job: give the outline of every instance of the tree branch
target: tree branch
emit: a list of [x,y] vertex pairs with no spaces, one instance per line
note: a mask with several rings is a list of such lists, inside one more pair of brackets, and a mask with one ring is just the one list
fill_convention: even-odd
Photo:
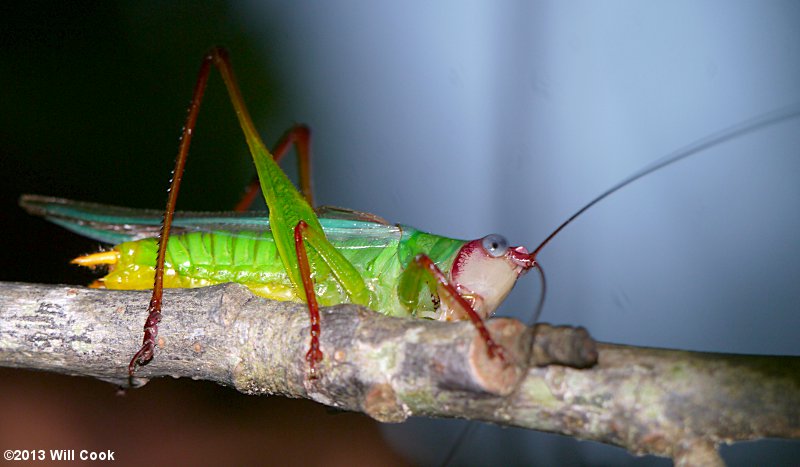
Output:
[[[322,310],[322,348],[325,355],[318,380],[308,380],[304,358],[308,343],[308,319],[304,304],[268,301],[252,295],[246,288],[230,284],[201,289],[167,290],[156,359],[138,371],[135,386],[149,378],[168,375],[216,381],[250,394],[273,394],[306,398],[344,410],[361,411],[383,422],[401,422],[409,416],[459,417],[564,434],[621,446],[637,454],[654,454],[676,458],[676,463],[688,465],[722,464],[715,450],[717,443],[768,437],[800,438],[800,357],[728,355],[596,344],[582,328],[554,327],[543,324],[530,328],[510,319],[491,319],[490,329],[507,351],[511,365],[487,357],[486,348],[469,323],[452,323],[388,318],[360,307],[345,305]],[[127,387],[127,363],[139,345],[149,291],[110,291],[62,286],[0,283],[0,365],[95,377]]]

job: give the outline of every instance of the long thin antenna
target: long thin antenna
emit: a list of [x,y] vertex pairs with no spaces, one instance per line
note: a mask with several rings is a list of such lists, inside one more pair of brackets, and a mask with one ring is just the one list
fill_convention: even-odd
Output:
[[657,160],[613,186],[582,207],[559,226],[531,253],[530,257],[535,261],[537,255],[557,234],[574,220],[590,208],[613,193],[639,179],[653,172],[704,150],[768,126],[800,116],[800,104],[796,103],[761,115],[744,121],[696,141]]
[[536,259],[539,252],[562,230],[573,221],[596,204],[616,191],[653,172],[709,148],[771,125],[800,116],[800,102],[749,119],[698,140],[655,161],[636,172],[610,188],[582,207],[560,225],[530,254],[531,264],[539,272],[542,291],[530,325],[534,325],[542,313],[546,296],[546,280],[540,264]]

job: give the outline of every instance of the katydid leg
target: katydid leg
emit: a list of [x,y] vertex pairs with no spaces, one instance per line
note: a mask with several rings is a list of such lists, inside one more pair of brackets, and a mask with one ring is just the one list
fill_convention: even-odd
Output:
[[319,308],[311,278],[311,268],[305,243],[309,244],[320,259],[328,266],[347,292],[352,303],[367,305],[370,297],[369,291],[362,280],[351,275],[357,272],[346,266],[349,264],[339,251],[330,246],[323,234],[310,228],[311,227],[303,219],[294,228],[294,240],[296,254],[306,300],[309,309],[311,342],[309,350],[306,355],[306,359],[309,364],[309,377],[313,379],[317,377],[316,364],[322,361],[323,357],[319,339],[321,332]]
[[[287,154],[291,144],[295,145],[298,161],[299,179],[301,191],[308,202],[313,207],[314,205],[311,178],[310,141],[311,140],[310,129],[306,125],[298,124],[287,131],[281,138],[273,150],[274,161],[278,162]],[[237,213],[246,211],[259,195],[261,187],[258,175],[256,175],[246,188],[245,193],[234,209]]]
[[152,359],[158,336],[158,325],[161,319],[165,257],[180,186],[192,137],[209,76],[212,63],[218,68],[228,88],[234,108],[252,152],[256,149],[260,149],[272,159],[268,152],[259,138],[234,79],[226,51],[215,47],[203,58],[193,92],[188,113],[182,132],[179,149],[168,194],[168,198],[159,236],[158,249],[156,260],[153,291],[148,309],[148,315],[144,327],[144,335],[142,345],[128,365],[129,376],[133,376],[137,366],[144,365]]
[[[129,373],[132,377],[137,366],[146,364],[153,356],[158,336],[158,324],[161,319],[165,255],[177,199],[177,195],[184,169],[191,137],[195,127],[200,105],[212,63],[221,74],[250,151],[259,176],[261,190],[270,212],[269,217],[272,236],[282,263],[294,287],[298,290],[302,287],[307,290],[306,279],[310,279],[310,269],[308,259],[304,252],[306,271],[305,278],[297,261],[299,256],[292,238],[293,228],[303,224],[301,235],[330,267],[350,297],[352,303],[367,305],[370,299],[370,294],[363,279],[353,265],[327,241],[316,215],[307,198],[301,195],[279,167],[259,136],[247,109],[237,83],[226,51],[220,48],[214,48],[207,54],[202,62],[182,137],[158,244],[153,292],[144,329],[144,336],[142,345],[129,364]],[[297,144],[301,159],[308,161],[308,133],[300,127],[287,138],[285,145]],[[310,164],[301,162],[301,175],[304,171],[309,174],[300,178],[305,180],[306,196],[310,196]],[[315,362],[322,356],[312,351],[310,359]]]
[[306,253],[304,238],[308,228],[308,224],[304,221],[300,221],[294,230],[294,234],[295,246],[307,304],[309,309],[311,342],[309,349],[306,355],[306,360],[309,365],[309,377],[313,379],[316,378],[316,364],[322,361],[323,354],[320,348],[319,336],[321,332],[319,307],[318,305],[315,292],[311,278],[311,272],[307,252]]
[[158,335],[158,325],[161,319],[161,313],[163,290],[164,267],[167,244],[174,215],[179,190],[194,129],[208,79],[213,56],[207,55],[201,65],[185,124],[182,132],[179,149],[168,194],[168,199],[159,236],[159,245],[156,262],[154,284],[152,295],[148,308],[148,315],[144,327],[144,335],[142,345],[130,362],[128,368],[129,376],[133,376],[137,365],[143,365],[152,359]]
[[310,348],[305,358],[309,364],[309,374],[312,379],[316,377],[316,364],[322,361],[323,357],[319,340],[321,330],[319,309],[311,277],[311,269],[305,245],[306,242],[312,247],[322,261],[328,266],[347,292],[352,303],[367,305],[369,301],[369,291],[362,280],[352,275],[357,273],[348,266],[349,264],[339,251],[329,245],[323,234],[310,228],[306,222],[301,220],[294,229],[294,241],[302,283],[309,311],[311,326],[310,330],[311,338]]
[[423,282],[428,282],[430,290],[435,294],[435,284],[448,295],[456,305],[463,309],[486,344],[488,352],[490,357],[498,357],[503,361],[507,361],[503,348],[493,340],[483,320],[470,304],[458,291],[456,287],[426,254],[418,254],[407,267],[403,274],[398,290],[402,302],[414,306]]

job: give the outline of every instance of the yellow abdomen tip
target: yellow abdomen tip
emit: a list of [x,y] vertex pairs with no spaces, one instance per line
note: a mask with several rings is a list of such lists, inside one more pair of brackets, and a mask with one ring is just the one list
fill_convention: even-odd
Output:
[[119,258],[119,252],[115,250],[111,250],[78,257],[72,260],[71,263],[87,267],[91,267],[101,265],[113,265],[117,263]]

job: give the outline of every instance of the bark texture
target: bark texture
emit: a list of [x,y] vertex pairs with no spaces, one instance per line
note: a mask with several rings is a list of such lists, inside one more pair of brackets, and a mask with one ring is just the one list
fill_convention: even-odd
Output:
[[245,288],[231,284],[201,289],[167,290],[156,357],[129,382],[126,365],[140,344],[149,291],[108,291],[64,286],[0,283],[0,365],[100,378],[122,386],[144,384],[150,377],[169,376],[211,380],[250,394],[269,394],[308,398],[336,408],[363,412],[383,422],[401,422],[410,416],[459,417],[552,432],[614,444],[638,454],[655,454],[674,458],[677,465],[722,465],[715,448],[718,444],[765,437],[800,438],[800,357],[747,356],[655,349],[595,343],[584,329],[540,324],[530,328],[510,319],[490,320],[490,331],[506,350],[506,362],[488,357],[485,345],[469,323],[450,323],[388,318],[357,306],[343,305],[322,310],[322,349],[325,355],[317,380],[307,378],[305,356],[309,341],[307,313],[303,304],[270,301],[254,296]]

